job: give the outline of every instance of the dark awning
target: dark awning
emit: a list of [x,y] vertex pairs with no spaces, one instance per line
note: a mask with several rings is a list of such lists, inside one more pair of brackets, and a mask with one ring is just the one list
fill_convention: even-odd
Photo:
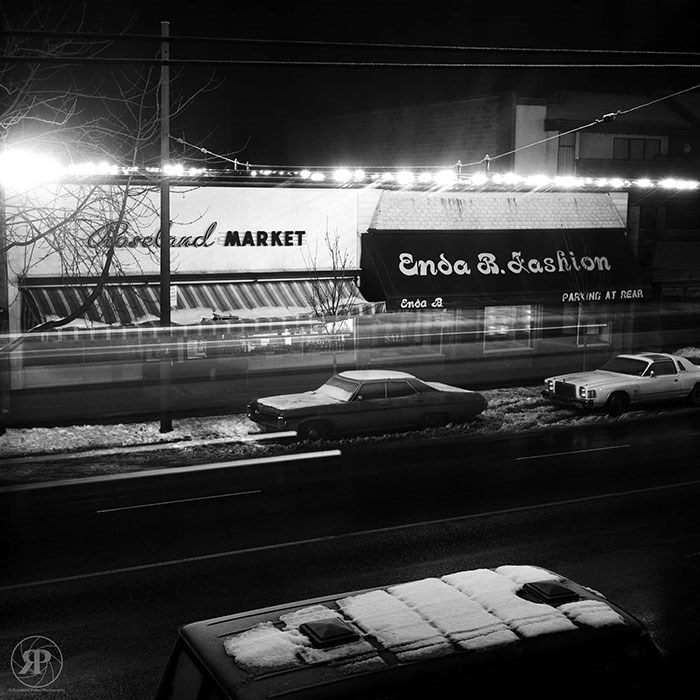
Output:
[[651,287],[628,242],[623,229],[568,229],[562,230],[396,231],[372,231],[362,236],[362,292],[366,299],[386,301],[388,310],[419,308],[455,308],[478,305],[584,302],[589,301],[631,301],[651,298]]
[[[376,312],[382,305],[365,301],[353,280],[294,279],[289,280],[189,283],[171,282],[171,293],[175,303],[171,311],[173,323],[180,325],[199,323],[204,319],[221,319],[246,321],[302,319],[319,318],[319,311],[330,308],[313,304],[311,300],[326,288],[329,294],[338,291],[337,316],[349,316]],[[137,325],[159,318],[159,284],[120,283],[106,285],[100,295],[82,316],[84,327],[107,325]],[[22,287],[23,301],[31,313],[25,315],[40,323],[53,318],[63,318],[81,306],[95,288],[90,285],[43,284],[35,287],[29,283]]]

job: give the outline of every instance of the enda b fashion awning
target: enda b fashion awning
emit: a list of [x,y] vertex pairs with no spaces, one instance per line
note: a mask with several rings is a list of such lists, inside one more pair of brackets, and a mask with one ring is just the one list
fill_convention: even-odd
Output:
[[[334,309],[337,315],[345,316],[374,313],[380,305],[365,300],[352,280],[297,279],[293,280],[279,280],[183,283],[172,281],[171,296],[173,303],[171,314],[173,325],[187,325],[200,323],[204,320],[224,319],[228,321],[266,321],[317,318]],[[81,314],[85,327],[106,325],[129,326],[156,321],[159,317],[159,288],[157,284],[120,283],[106,285],[97,299]],[[35,286],[28,282],[22,289],[26,329],[50,319],[64,318],[82,305],[95,288],[90,285],[43,284]],[[320,295],[327,297],[334,294],[336,301],[333,306],[315,301]]]
[[388,309],[457,308],[472,305],[524,304],[535,303],[623,302],[650,298],[651,289],[622,229],[571,229],[565,230],[516,231],[510,230],[468,231],[374,231],[363,235],[361,264],[363,269],[362,292],[367,299],[385,301]]
[[637,300],[647,298],[651,289],[625,235],[626,201],[607,193],[557,192],[443,192],[383,191],[366,234],[362,235],[362,291],[366,299],[386,301],[388,309],[436,308],[469,306]]

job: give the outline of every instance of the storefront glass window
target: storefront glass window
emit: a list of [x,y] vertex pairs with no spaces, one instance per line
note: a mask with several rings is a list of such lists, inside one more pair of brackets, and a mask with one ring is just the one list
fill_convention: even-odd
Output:
[[533,307],[529,305],[515,305],[511,306],[484,307],[484,351],[509,350],[518,350],[530,348],[532,341]]
[[577,346],[607,344],[611,343],[611,312],[609,308],[603,305],[591,304],[566,304],[545,307],[542,314],[541,337],[546,340],[558,341]]
[[596,305],[590,306],[585,306],[581,305],[579,308],[579,314],[577,340],[578,346],[609,344],[611,331],[608,311],[604,308]]

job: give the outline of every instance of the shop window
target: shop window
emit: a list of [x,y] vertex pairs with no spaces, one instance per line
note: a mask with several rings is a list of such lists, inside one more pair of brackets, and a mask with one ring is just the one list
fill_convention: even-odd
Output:
[[610,331],[609,314],[605,308],[593,306],[589,307],[581,305],[578,312],[578,320],[577,343],[580,346],[598,345],[610,343]]
[[611,335],[610,312],[604,305],[593,305],[566,304],[559,306],[548,306],[543,310],[540,331],[542,339],[552,339],[578,346],[609,344]]
[[488,307],[484,308],[484,351],[509,350],[520,350],[530,348],[532,341],[533,307],[529,305]]
[[199,359],[207,357],[206,344],[206,340],[199,338],[190,338],[186,340],[186,351],[185,355],[186,359]]

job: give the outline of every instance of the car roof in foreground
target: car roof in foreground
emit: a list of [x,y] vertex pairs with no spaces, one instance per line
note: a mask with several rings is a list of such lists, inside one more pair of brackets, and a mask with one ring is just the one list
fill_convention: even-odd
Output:
[[181,632],[193,645],[208,647],[216,675],[241,694],[234,697],[250,699],[293,696],[330,697],[330,689],[341,690],[345,684],[364,693],[340,693],[332,697],[374,697],[368,690],[392,687],[396,681],[407,687],[422,679],[434,683],[448,673],[469,683],[489,661],[496,671],[506,663],[541,657],[556,665],[555,655],[570,653],[575,661],[581,644],[603,650],[617,638],[621,648],[647,634],[641,622],[599,594],[549,570],[535,566],[517,565],[458,572],[445,576],[299,602],[186,625]]
[[414,375],[404,372],[392,370],[386,370],[376,369],[374,370],[366,370],[346,371],[339,373],[340,377],[356,381],[366,381],[390,379],[416,379]]

